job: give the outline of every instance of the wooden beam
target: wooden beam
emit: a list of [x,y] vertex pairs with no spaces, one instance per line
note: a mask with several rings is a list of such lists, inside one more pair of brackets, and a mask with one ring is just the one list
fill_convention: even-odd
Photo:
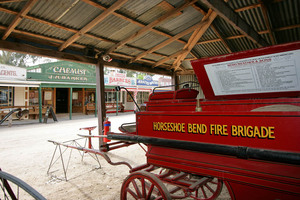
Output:
[[261,2],[261,7],[263,15],[264,20],[268,31],[269,31],[269,35],[271,40],[272,45],[274,45],[278,43],[276,42],[274,34],[272,30],[271,24],[270,22],[268,13],[267,8],[267,4],[265,0],[259,0],[260,4]]
[[[125,54],[118,53],[114,52],[113,52],[109,55],[112,55],[114,59],[115,57],[116,59],[120,58],[124,59],[125,57],[126,61],[127,61],[133,58],[133,56]],[[146,63],[148,65],[154,65],[156,62],[152,60],[146,59],[140,59],[142,60],[135,62],[140,64],[144,64]],[[169,67],[171,65],[160,65],[160,67],[165,68]]]
[[281,31],[290,29],[299,28],[300,28],[300,24],[293,24],[295,25],[291,25],[284,27],[282,27],[274,29],[274,31]]
[[158,68],[158,67],[154,69],[153,68],[148,66],[149,65],[137,64],[138,63],[132,64],[128,64],[128,62],[122,61],[116,61],[114,60],[110,62],[106,62],[101,60],[98,62],[102,62],[105,66],[108,66],[123,69],[136,71],[148,73],[164,75],[171,76],[172,74],[171,70],[164,69],[162,68]]
[[70,61],[83,63],[88,64],[96,64],[98,60],[87,57],[81,55],[71,54],[63,52],[59,52],[54,50],[42,48],[39,48],[31,45],[19,43],[0,40],[0,49],[4,50],[17,52],[22,53],[48,57],[57,59]]
[[187,50],[179,56],[177,58],[173,64],[173,67],[175,71],[176,71],[179,66],[180,66],[182,62],[189,53],[206,31],[209,27],[213,21],[217,16],[217,13],[215,12],[211,9],[209,9],[208,13],[205,15],[201,21],[202,23],[203,21],[203,25],[194,31],[194,32],[189,39],[188,43],[185,45],[183,49]]
[[17,2],[24,1],[26,0],[1,0],[0,3],[12,3]]
[[152,67],[154,68],[163,64],[163,63],[168,61],[172,59],[177,57],[188,50],[184,49],[179,51],[178,52],[173,54],[174,55],[170,55],[169,57],[162,59],[154,64]]
[[20,22],[23,18],[27,14],[37,1],[38,0],[31,0],[29,1],[28,1],[24,7],[21,11],[21,12],[17,14],[17,15],[7,29],[2,37],[2,40],[5,40],[11,33]]
[[71,37],[63,44],[59,47],[59,51],[61,51],[67,47],[75,41],[80,37],[87,32],[104,19],[113,12],[118,9],[124,4],[128,1],[126,0],[119,0],[111,6],[100,14],[100,15],[90,22],[79,31],[76,33]]
[[[30,39],[23,36],[28,36],[32,38],[34,38],[34,40],[39,39],[45,41],[45,45],[53,46],[58,47],[63,43],[64,43],[64,41],[59,39],[49,37],[41,35],[28,32],[24,31],[16,30],[15,28],[14,33],[14,37],[21,39],[30,41]],[[111,53],[111,55],[115,55],[116,57],[125,58],[129,60],[133,58],[133,56],[121,54],[119,53]],[[79,44],[73,43],[71,46],[82,50],[86,48],[86,46]],[[149,63],[149,65],[151,65],[155,64],[155,61],[147,60],[148,59],[143,59],[138,63]],[[6,27],[0,25],[0,30],[6,30]],[[162,67],[170,67],[167,65],[162,65]],[[162,56],[164,55],[159,55]],[[38,41],[37,43],[39,43]]]
[[[41,19],[26,15],[24,18],[38,22],[50,26],[68,31],[73,33],[77,33],[78,31],[78,30],[70,28],[54,23],[46,21],[42,19]],[[60,42],[63,40],[59,40],[55,38],[50,39],[52,38],[49,37],[40,35],[24,31],[22,31],[14,29],[13,33],[14,32],[19,33],[24,33],[25,35],[29,35],[40,38],[42,37],[47,38],[54,41],[55,40],[62,44],[66,41]],[[116,44],[117,43],[119,42],[111,40],[110,40],[106,38],[97,36],[87,33],[83,34],[87,37],[97,40],[103,41]],[[10,10],[0,6],[0,11],[15,15],[19,14],[18,13],[14,11]],[[130,45],[126,44],[125,46],[129,48],[132,48],[143,52],[146,50]],[[162,57],[166,57],[167,56],[162,54],[156,53],[152,53],[154,54]],[[73,43],[71,46],[84,46],[82,45]],[[0,26],[0,27],[2,30],[4,26]]]
[[195,74],[194,70],[190,69],[189,70],[183,71],[176,71],[176,75],[178,76],[179,75],[191,75]]
[[[87,64],[94,64],[94,65],[98,63],[99,60],[88,57],[80,55],[73,54],[62,52],[57,51],[49,49],[40,48],[26,44],[24,44],[12,42],[0,40],[0,48],[1,50],[12,51],[22,53],[48,57],[63,60],[82,63]],[[105,66],[109,66],[124,69],[143,72],[157,74],[166,75],[170,76],[172,74],[170,70],[163,69],[161,68],[152,69],[151,65],[139,64],[128,64],[127,62],[119,61],[121,60],[115,61],[113,60],[112,62],[108,62],[100,61],[99,62],[102,62]]]
[[245,35],[252,41],[260,47],[269,45],[253,28],[249,25],[236,13],[228,6],[228,4],[223,1],[217,0],[201,0],[202,2],[212,9],[221,17],[230,24],[236,29],[240,31],[241,33]]
[[254,4],[252,5],[251,5],[240,8],[233,10],[236,12],[241,12],[247,10],[253,9],[256,8],[261,7],[261,4]]
[[[219,32],[216,27],[212,24],[210,26],[215,33],[216,33],[219,38],[219,39],[223,44],[227,50],[229,52],[227,53],[232,53],[232,51],[228,45]],[[204,15],[208,14],[206,12],[199,7],[194,4],[194,6],[193,7],[202,14]],[[225,0],[226,2],[228,1],[226,0]]]
[[192,32],[203,25],[203,22],[201,22],[197,24],[174,36],[155,46],[140,54],[133,59],[132,58],[131,62],[135,62],[135,61],[140,59],[146,55],[155,51],[162,48],[162,47],[166,46],[171,43],[180,38]]
[[141,29],[135,33],[113,46],[104,53],[108,54],[112,52],[118,48],[122,46],[135,38],[140,36],[144,34],[165,20],[166,20],[175,15],[179,12],[192,4],[196,2],[196,0],[188,0],[186,3],[181,6],[170,11],[165,14],[152,22]]
[[[64,43],[64,40],[57,39],[42,35],[20,30],[14,29],[13,33],[15,33],[17,35],[29,36],[29,37],[41,39],[50,42],[58,44],[56,45],[55,46],[59,47],[60,45],[60,44]],[[86,46],[78,44],[74,44],[70,45],[72,46],[83,49],[87,47]],[[7,27],[1,26],[0,24],[0,30],[3,29],[1,30],[6,30]]]
[[[146,25],[138,21],[116,11],[112,13],[112,14],[118,17],[131,23],[141,27],[145,27]],[[108,9],[98,3],[95,2],[90,0],[80,0],[86,3],[102,10]],[[169,38],[173,37],[171,35],[160,31],[154,28],[150,30],[160,35],[164,36],[168,38]],[[180,40],[176,40],[181,43],[186,44],[186,42],[182,40],[178,39]]]

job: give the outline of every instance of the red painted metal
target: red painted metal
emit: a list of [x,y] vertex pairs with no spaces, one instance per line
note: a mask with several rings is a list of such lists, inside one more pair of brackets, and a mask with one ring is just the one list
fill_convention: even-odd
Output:
[[[94,127],[85,127],[78,129],[81,130],[88,130],[89,131],[89,135],[92,135],[91,131],[95,129],[97,126],[92,126]],[[88,140],[88,148],[92,149],[90,148],[92,148],[92,144],[91,137],[89,137]]]
[[[142,168],[151,165],[168,169],[182,173],[189,173],[205,177],[215,177],[224,182],[228,189],[232,199],[300,199],[300,167],[299,163],[300,149],[299,143],[300,139],[300,91],[274,92],[227,95],[215,95],[204,67],[205,64],[215,63],[294,50],[299,50],[300,42],[263,48],[200,60],[192,62],[193,67],[203,90],[206,98],[197,103],[195,91],[184,89],[180,91],[159,93],[155,93],[150,96],[146,111],[136,113],[136,119],[137,123],[136,132],[127,136],[138,142],[143,140],[148,145],[147,162]],[[225,152],[202,151],[187,147],[172,146],[167,144],[175,141],[184,144],[200,145],[218,148],[222,147],[234,147],[236,155]],[[271,111],[262,111],[261,108],[266,108],[274,106],[296,107],[294,111],[283,110]],[[271,158],[250,157],[247,153],[252,149],[262,154],[268,154]],[[297,162],[288,162],[279,158],[273,159],[274,154],[291,156]],[[164,181],[164,177],[157,176]]]

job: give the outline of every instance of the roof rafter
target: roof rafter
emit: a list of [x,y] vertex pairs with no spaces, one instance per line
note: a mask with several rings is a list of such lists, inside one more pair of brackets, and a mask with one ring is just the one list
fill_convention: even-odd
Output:
[[159,44],[155,46],[140,54],[133,59],[132,58],[131,62],[135,62],[135,61],[140,59],[146,55],[164,47],[173,42],[179,38],[180,38],[192,32],[203,25],[204,22],[202,20],[201,22],[189,28],[184,31],[179,33],[171,38],[170,38]]
[[24,0],[1,0],[0,3],[11,3],[15,2],[26,1]]
[[[213,30],[217,35],[220,39],[220,40],[224,45],[228,52],[228,53],[232,53],[232,51],[226,42],[217,29],[212,23],[211,25],[210,25]],[[208,14],[203,10],[197,6],[195,5],[194,4],[194,8],[204,15]]]
[[105,18],[113,12],[118,9],[125,3],[128,1],[126,0],[119,0],[111,6],[100,14],[100,15],[90,22],[79,31],[76,33],[71,37],[63,44],[59,47],[59,51],[61,51],[67,47],[75,41],[85,33],[91,29]]
[[[126,16],[125,15],[120,13],[116,11],[115,10],[112,14],[120,18],[130,22],[131,23],[141,27],[145,27],[146,25],[136,20]],[[108,9],[107,8],[93,1],[89,0],[80,0],[82,1],[97,8],[104,10]],[[158,30],[154,28],[150,30],[158,34],[169,38],[173,36],[161,31]],[[178,42],[185,44],[186,44],[186,42],[182,40],[178,40]]]
[[269,45],[253,28],[249,25],[236,13],[228,6],[228,4],[223,1],[217,0],[201,0],[201,1],[216,12],[221,17],[235,28],[245,35],[252,41],[260,47]]
[[[27,15],[23,17],[24,18],[47,25],[53,27],[68,31],[73,33],[77,33],[78,31],[78,30],[71,28],[66,27],[59,24],[58,24],[34,17]],[[88,33],[83,34],[87,37],[97,40],[103,41],[116,44],[118,42],[116,41],[110,40],[106,38],[98,36],[93,35]],[[18,13],[12,10],[7,9],[0,6],[0,11],[8,13],[13,15],[17,15]],[[24,31],[22,31],[22,34],[29,35],[40,38],[44,36],[31,33]],[[142,49],[131,45],[126,45],[128,44],[124,45],[129,48],[137,49],[138,50],[143,52],[146,51]],[[165,55],[157,53],[152,53],[159,56],[166,57]],[[20,33],[20,31],[15,29],[12,31]],[[62,42],[58,42],[62,44],[66,41],[60,40],[58,41],[64,41]],[[5,26],[1,26],[1,29],[7,29],[3,27]],[[46,37],[47,39],[51,40],[50,37]],[[57,40],[54,38],[52,38],[52,40]],[[74,43],[71,44],[74,45]],[[80,44],[75,44],[78,45]]]
[[167,19],[168,19],[176,14],[187,7],[196,2],[196,0],[188,0],[186,3],[181,6],[170,11],[165,14],[149,24],[144,27],[135,33],[123,40],[106,51],[106,54],[108,54],[127,43],[133,39],[144,34],[159,24],[163,21]]
[[9,26],[2,37],[2,40],[5,40],[11,33],[17,25],[18,25],[25,15],[27,15],[27,14],[37,1],[38,0],[32,0],[28,1],[24,7],[21,11],[21,12],[17,14],[17,15],[13,21]]
[[166,58],[160,60],[153,65],[152,68],[154,68],[164,63],[164,62],[168,62],[167,61],[177,57],[181,55],[183,53],[187,51],[188,50],[184,49],[182,50],[181,50],[177,52]]
[[173,67],[175,71],[176,71],[179,66],[180,66],[182,62],[189,53],[206,31],[209,27],[213,21],[217,16],[217,13],[215,12],[211,9],[209,9],[208,13],[204,16],[201,22],[204,22],[202,26],[195,30],[194,32],[189,39],[188,43],[185,45],[183,49],[188,51],[186,51],[179,56],[177,58],[173,64]]
[[269,4],[264,0],[259,0],[260,4],[261,2],[261,7],[264,19],[265,19],[266,26],[269,32],[269,33],[271,40],[272,45],[275,45],[276,44],[276,40],[273,32],[272,29],[268,14],[267,8],[267,4]]

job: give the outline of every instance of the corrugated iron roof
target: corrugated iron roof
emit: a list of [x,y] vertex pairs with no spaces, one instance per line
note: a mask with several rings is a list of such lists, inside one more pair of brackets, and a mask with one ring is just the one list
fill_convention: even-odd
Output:
[[[164,60],[160,67],[168,69],[172,68],[184,70],[184,67],[172,66],[178,58],[177,54],[185,53],[187,59],[213,56],[252,49],[260,46],[239,31],[238,27],[232,25],[230,20],[217,16],[206,30],[198,35],[193,34],[200,23],[211,17],[207,14],[210,8],[215,11],[216,7],[207,4],[201,0],[196,1],[188,0],[155,0],[151,1],[141,0],[130,0],[126,1],[118,0],[40,0],[31,5],[29,0],[5,2],[0,3],[0,32],[1,36],[8,31],[6,40],[11,41],[19,38],[19,42],[43,44],[59,51],[71,51],[84,56],[85,48],[94,49],[97,54],[111,54],[112,57],[116,56],[129,62],[141,62],[150,67],[157,62]],[[249,0],[230,0],[223,9],[233,11],[235,18],[239,17],[244,22],[269,44],[281,44],[300,40],[300,18],[299,13],[300,1],[290,0],[271,1]],[[22,13],[25,6],[29,6],[29,13],[23,13],[20,21],[13,28],[9,28],[18,14]],[[162,21],[155,21],[162,17]],[[153,26],[149,27],[152,22]]]

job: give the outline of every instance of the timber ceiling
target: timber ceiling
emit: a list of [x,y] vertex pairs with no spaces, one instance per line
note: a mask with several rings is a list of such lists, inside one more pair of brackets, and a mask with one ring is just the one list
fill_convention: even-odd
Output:
[[[300,18],[299,14],[300,0],[186,0],[40,0],[1,0],[0,5],[0,49],[16,51],[80,62],[96,64],[99,60],[107,65],[141,71],[156,72],[162,74],[170,74],[170,70],[182,73],[188,73],[192,71],[189,60],[220,55],[262,47],[296,41],[300,40]],[[110,63],[102,61],[104,55],[108,55],[113,59]]]

